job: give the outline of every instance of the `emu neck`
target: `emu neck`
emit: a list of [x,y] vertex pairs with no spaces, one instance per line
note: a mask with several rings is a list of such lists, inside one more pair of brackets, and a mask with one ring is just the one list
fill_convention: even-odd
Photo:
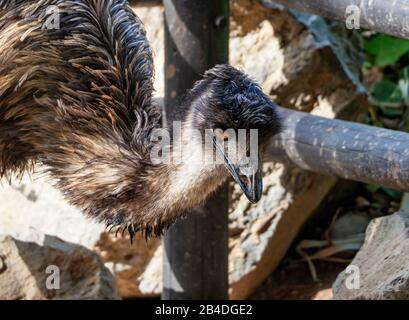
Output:
[[[178,138],[173,134],[173,154],[176,154],[176,159],[181,161],[169,164],[166,168],[168,185],[164,188],[162,193],[163,197],[161,201],[164,206],[173,204],[175,210],[186,210],[204,201],[208,195],[217,189],[225,180],[227,176],[227,172],[222,164],[211,163],[205,162],[205,156],[202,144],[195,134],[190,120],[183,122],[181,133]],[[180,137],[181,144],[175,141]]]

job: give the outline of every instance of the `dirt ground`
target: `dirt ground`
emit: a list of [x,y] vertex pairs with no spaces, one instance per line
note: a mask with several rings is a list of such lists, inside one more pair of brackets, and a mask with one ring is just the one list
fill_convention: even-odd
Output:
[[294,262],[283,268],[277,271],[268,278],[263,285],[259,287],[249,299],[256,300],[274,299],[281,300],[287,300],[291,299],[302,300],[328,300],[332,299],[332,292],[331,287],[338,274],[346,268],[345,264],[336,263],[321,261],[314,263],[320,282],[314,282],[306,262]]

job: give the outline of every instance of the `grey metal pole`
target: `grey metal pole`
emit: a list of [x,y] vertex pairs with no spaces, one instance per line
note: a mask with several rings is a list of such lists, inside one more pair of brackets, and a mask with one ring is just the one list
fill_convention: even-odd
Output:
[[[301,11],[318,15],[331,19],[342,21],[354,18],[357,11],[361,28],[375,31],[403,38],[409,39],[409,21],[407,18],[409,15],[409,5],[408,0],[396,0],[392,1],[380,0],[259,0],[264,4],[268,6],[278,4]],[[162,0],[130,0],[130,3],[137,6],[154,5],[162,4]]]
[[409,192],[409,133],[395,131],[341,120],[324,118],[283,108],[278,108],[284,123],[284,132],[272,139],[265,155],[264,160],[276,161],[285,163],[292,162],[301,168],[316,172],[340,177],[345,179],[377,184]]
[[396,0],[392,1],[382,0],[260,0],[265,4],[278,4],[304,12],[315,14],[331,19],[342,21],[349,19],[351,22],[356,15],[359,19],[360,28],[367,29],[403,38],[409,39],[409,0]]
[[[188,213],[186,219],[177,221],[165,235],[164,244],[163,287],[162,299],[226,299],[228,295],[228,272],[227,267],[228,243],[228,208],[227,187],[223,187],[204,204]],[[166,24],[165,33],[165,64],[166,68],[165,103],[168,122],[177,118],[174,107],[179,105],[180,99],[193,84],[204,72],[215,64],[228,62],[228,42],[229,0],[164,0]]]

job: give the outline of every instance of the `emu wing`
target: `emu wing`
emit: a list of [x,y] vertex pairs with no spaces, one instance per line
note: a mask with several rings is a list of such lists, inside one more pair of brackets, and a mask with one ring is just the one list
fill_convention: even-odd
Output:
[[23,172],[37,162],[43,164],[67,200],[78,207],[86,214],[110,225],[128,228],[131,236],[140,228],[148,235],[154,232],[158,233],[164,223],[154,216],[150,216],[146,204],[153,199],[144,194],[156,195],[148,178],[157,173],[158,167],[150,162],[150,135],[153,129],[161,125],[161,110],[152,105],[153,81],[153,63],[151,51],[142,23],[123,0],[74,0],[6,1],[0,0],[0,177]]
[[59,166],[55,159],[49,159],[48,155],[58,152],[62,148],[76,148],[88,140],[93,140],[96,144],[104,141],[119,148],[131,150],[141,159],[146,158],[150,146],[149,135],[151,129],[160,125],[161,114],[157,108],[152,106],[153,81],[153,62],[151,50],[142,23],[128,6],[127,1],[117,0],[85,0],[67,1],[63,0],[17,1],[0,0],[0,136],[1,174],[25,170],[32,163],[39,160],[50,166]]

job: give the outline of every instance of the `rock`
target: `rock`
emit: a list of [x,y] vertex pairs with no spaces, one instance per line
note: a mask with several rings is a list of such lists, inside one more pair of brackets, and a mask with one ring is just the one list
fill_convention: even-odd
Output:
[[352,211],[346,213],[334,222],[330,232],[330,239],[333,241],[347,239],[364,233],[370,222],[370,218],[369,214],[357,211]]
[[155,79],[154,83],[155,93],[155,97],[164,97],[164,87],[165,83],[164,70],[164,61],[165,57],[164,50],[164,10],[162,6],[145,7],[136,6],[132,8],[144,24],[147,32],[147,37],[152,48],[154,58],[155,70]]
[[[313,30],[307,29],[285,10],[267,9],[260,5],[258,1],[236,0],[232,2],[232,64],[239,67],[262,84],[263,89],[272,96],[273,100],[280,105],[327,117],[341,117],[354,120],[360,110],[355,105],[358,96],[357,89],[346,74],[333,49],[318,42]],[[229,265],[230,299],[245,299],[277,267],[305,221],[309,218],[325,196],[335,184],[336,178],[323,176],[303,171],[290,165],[274,164],[266,164],[264,170],[264,196],[257,205],[250,205],[235,184],[234,189],[230,217],[230,248]]]
[[270,273],[278,266],[298,232],[306,220],[314,211],[330,189],[334,186],[336,179],[306,173],[296,169],[291,170],[281,165],[275,165],[265,180],[266,189],[265,194],[259,204],[255,206],[250,206],[240,197],[231,215],[232,224],[241,232],[230,238],[229,277],[231,290],[229,295],[233,299],[244,299],[267,278]]
[[53,187],[48,179],[38,174],[34,174],[30,176],[26,174],[21,181],[13,180],[10,185],[3,183],[1,187],[0,198],[0,234],[7,234],[19,239],[23,239],[30,235],[30,229],[33,228],[47,234],[57,236],[66,241],[82,245],[91,249],[99,239],[101,234],[105,229],[103,225],[96,224],[88,219],[77,209],[67,204],[60,192]]
[[135,239],[134,246],[130,246],[129,238],[116,237],[107,233],[104,225],[95,223],[87,218],[77,209],[66,203],[60,192],[53,188],[48,178],[33,173],[30,178],[27,174],[21,181],[13,181],[11,185],[3,183],[0,193],[0,234],[8,234],[19,240],[25,240],[30,236],[32,228],[52,236],[56,236],[66,241],[83,246],[100,254],[102,261],[107,263],[107,265],[116,278],[118,286],[118,290],[121,297],[133,297],[141,295],[137,285],[137,279],[143,271],[154,253],[159,242],[157,239],[152,239],[147,242],[139,236]]
[[324,289],[320,291],[311,299],[314,300],[332,300],[333,298],[333,294],[331,289]]
[[95,250],[100,255],[102,260],[115,276],[120,296],[128,298],[157,295],[157,291],[152,291],[144,290],[138,286],[138,278],[145,269],[155,252],[160,242],[160,239],[150,239],[147,241],[139,234],[137,234],[131,247],[129,239],[120,237],[116,238],[106,233],[102,233],[100,240],[95,244]]
[[140,278],[138,279],[139,283],[139,288],[141,292],[145,295],[160,295],[162,291],[162,264],[163,246],[159,246],[147,267]]
[[114,277],[103,264],[97,254],[81,246],[66,242],[55,237],[31,231],[29,242],[18,240],[10,236],[0,236],[0,299],[12,300],[21,299],[49,300],[60,299],[118,299]]
[[405,300],[409,299],[409,215],[402,211],[389,216],[374,219],[369,225],[366,231],[366,235],[364,244],[351,263],[337,278],[333,285],[333,289],[334,299],[341,300],[353,300],[357,299],[374,300],[384,299],[391,300]]

